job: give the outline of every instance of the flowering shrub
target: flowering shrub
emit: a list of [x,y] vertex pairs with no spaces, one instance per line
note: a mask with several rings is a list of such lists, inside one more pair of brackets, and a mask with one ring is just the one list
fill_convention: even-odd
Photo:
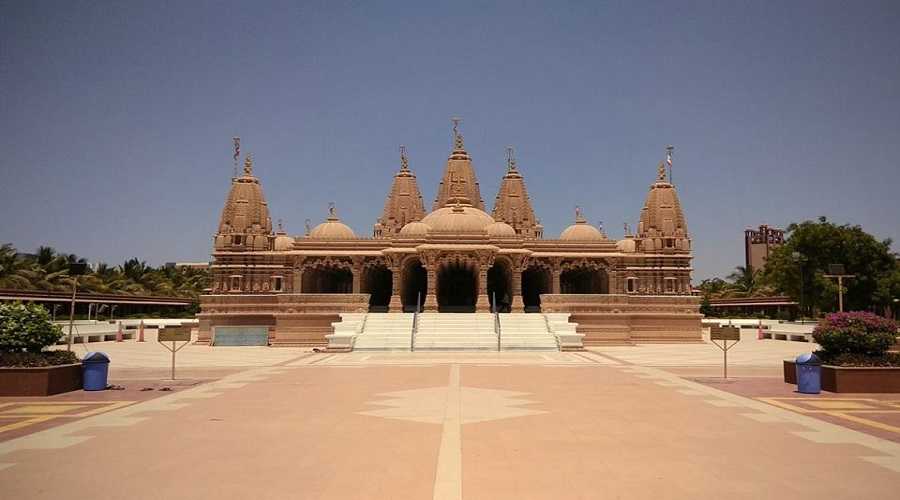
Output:
[[893,321],[868,312],[847,312],[830,314],[818,324],[813,333],[814,340],[822,347],[822,354],[825,360],[836,358],[843,355],[857,355],[869,357],[883,356],[889,347],[896,342],[897,332],[897,324]]
[[7,304],[0,304],[0,352],[40,352],[46,347],[54,344],[63,336],[60,328],[52,323],[50,317],[45,308],[39,305],[33,304],[11,303]]

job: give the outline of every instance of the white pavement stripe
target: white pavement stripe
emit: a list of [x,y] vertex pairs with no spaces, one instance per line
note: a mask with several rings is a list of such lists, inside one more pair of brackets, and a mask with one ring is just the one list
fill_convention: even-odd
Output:
[[[641,367],[639,371],[645,376],[633,375],[642,378],[655,378],[668,380],[686,388],[714,397],[716,402],[727,402],[728,406],[741,407],[755,411],[751,413],[740,413],[740,415],[759,421],[782,422],[806,427],[807,431],[790,431],[795,435],[813,442],[824,444],[855,444],[883,454],[885,456],[858,456],[862,460],[882,466],[900,474],[900,444],[881,438],[777,407],[767,403],[724,391],[682,378],[677,375],[658,369],[649,367]],[[726,406],[721,403],[713,403],[713,400],[704,400],[717,406]]]
[[[0,456],[23,450],[59,449],[79,444],[94,437],[82,434],[88,429],[98,427],[117,427],[130,426],[148,420],[147,412],[168,411],[176,410],[189,406],[192,399],[213,397],[222,394],[221,392],[211,392],[217,389],[243,387],[247,383],[229,381],[247,372],[242,372],[205,385],[195,386],[185,390],[92,416],[79,420],[16,438],[0,443]],[[16,463],[0,462],[0,470],[13,466]],[[254,374],[268,369],[248,370]]]
[[447,393],[446,407],[434,484],[433,500],[458,500],[462,498],[462,482],[461,425],[460,370],[459,365],[453,364],[451,368]]

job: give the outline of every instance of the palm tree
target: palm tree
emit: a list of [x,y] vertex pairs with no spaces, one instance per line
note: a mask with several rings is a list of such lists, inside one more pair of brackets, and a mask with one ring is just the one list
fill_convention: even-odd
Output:
[[740,297],[747,297],[767,294],[768,290],[764,285],[761,272],[753,269],[742,266],[737,266],[734,271],[726,278],[729,282],[728,288],[726,293],[731,296]]

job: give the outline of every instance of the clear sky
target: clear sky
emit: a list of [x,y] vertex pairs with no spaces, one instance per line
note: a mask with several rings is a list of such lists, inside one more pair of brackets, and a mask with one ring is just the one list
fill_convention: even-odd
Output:
[[405,144],[429,209],[451,144],[450,117],[457,115],[487,203],[491,207],[505,166],[504,147],[512,144],[546,237],[555,237],[574,219],[574,205],[580,204],[591,222],[603,221],[610,238],[621,238],[625,220],[634,225],[667,143],[675,146],[674,175],[695,247],[695,280],[725,273],[743,262],[742,229],[762,223],[780,225],[824,215],[837,222],[859,224],[879,238],[900,239],[900,2],[507,2],[191,2],[0,1],[0,240],[27,251],[43,244],[115,264],[132,255],[152,263],[207,260],[232,171],[231,137],[241,135],[243,152],[251,152],[272,213],[292,235],[303,233],[303,219],[324,220],[330,200],[357,234],[369,236],[399,164],[397,146]]

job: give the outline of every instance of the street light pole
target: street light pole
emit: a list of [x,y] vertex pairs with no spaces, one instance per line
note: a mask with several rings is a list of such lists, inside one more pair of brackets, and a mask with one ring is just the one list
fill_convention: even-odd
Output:
[[797,265],[798,265],[800,277],[800,304],[799,302],[800,315],[801,321],[803,316],[804,289],[803,268],[803,263],[804,257],[799,251],[794,251],[792,254],[792,258]]
[[67,344],[67,351],[71,351],[72,343],[72,338],[74,322],[75,307],[76,303],[77,283],[77,275],[72,276],[73,282],[73,290],[71,304],[70,309],[70,313],[69,330]]

